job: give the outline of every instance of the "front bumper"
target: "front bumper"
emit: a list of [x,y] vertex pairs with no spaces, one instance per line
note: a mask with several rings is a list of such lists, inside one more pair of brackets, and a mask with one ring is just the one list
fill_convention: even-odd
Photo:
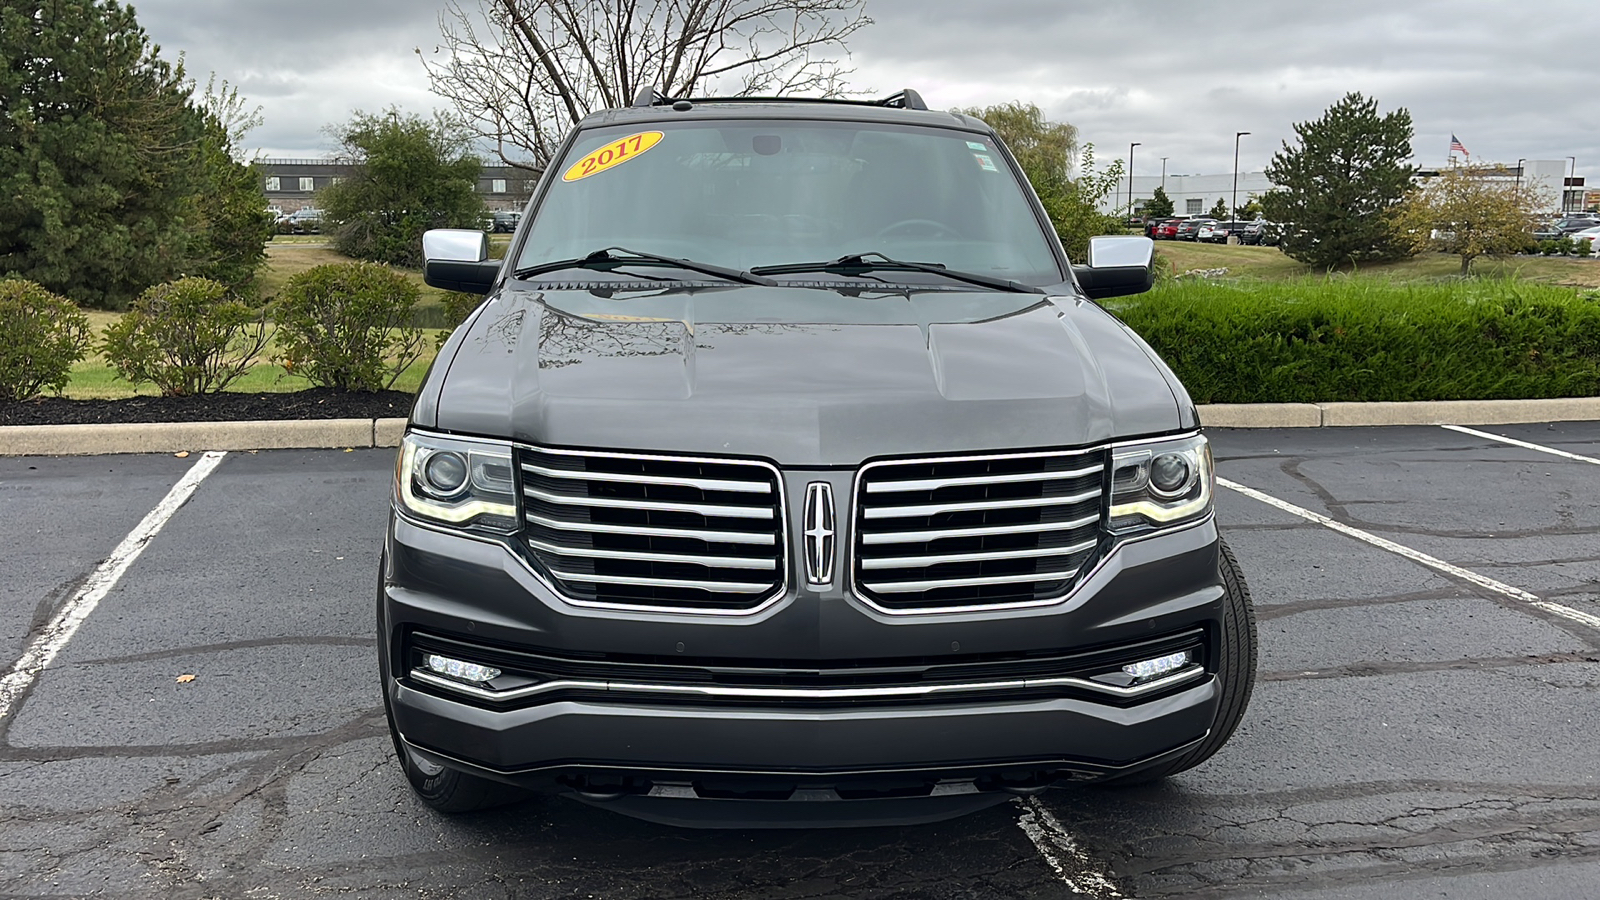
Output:
[[[385,690],[396,730],[421,755],[483,777],[629,803],[642,799],[749,796],[909,797],[971,805],[973,791],[992,797],[1057,781],[1111,776],[1153,765],[1203,739],[1217,713],[1214,644],[1222,613],[1215,526],[1210,519],[1179,531],[1120,544],[1059,606],[917,617],[885,617],[840,588],[823,594],[797,590],[760,614],[741,619],[589,609],[567,604],[506,546],[393,520],[389,531],[379,609]],[[863,698],[821,690],[802,701],[786,696],[694,696],[694,691],[561,690],[510,705],[484,702],[411,676],[419,634],[515,653],[534,652],[590,664],[601,657],[641,662],[648,672],[695,665],[758,668],[769,663],[837,673],[865,660],[959,666],[1066,653],[1114,655],[1121,646],[1146,646],[1166,635],[1192,635],[1205,667],[1156,691],[1134,695],[1084,689],[1079,678],[1013,691],[935,691],[919,696]]]

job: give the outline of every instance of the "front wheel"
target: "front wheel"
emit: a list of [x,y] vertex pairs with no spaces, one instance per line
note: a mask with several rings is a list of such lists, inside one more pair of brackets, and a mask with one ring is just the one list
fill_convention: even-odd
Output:
[[1221,696],[1216,717],[1209,732],[1201,742],[1186,752],[1152,768],[1108,779],[1103,784],[1121,786],[1142,784],[1162,779],[1198,766],[1216,753],[1231,737],[1246,711],[1256,678],[1257,638],[1255,617],[1249,590],[1236,560],[1226,542],[1219,540],[1219,569],[1225,591],[1217,673]]
[[388,633],[384,619],[382,574],[387,564],[380,566],[380,581],[378,589],[377,627],[379,654],[380,686],[387,723],[394,749],[401,768],[414,793],[425,803],[434,809],[446,813],[466,813],[515,802],[524,798],[527,793],[516,788],[443,766],[423,758],[410,749],[402,738],[395,722],[389,688],[390,677],[385,637]]

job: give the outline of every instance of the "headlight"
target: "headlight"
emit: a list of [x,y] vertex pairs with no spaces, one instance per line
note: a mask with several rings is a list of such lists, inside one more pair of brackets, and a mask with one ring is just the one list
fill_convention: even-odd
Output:
[[1201,518],[1211,511],[1214,482],[1213,462],[1207,439],[1202,434],[1188,437],[1123,445],[1113,448],[1112,494],[1109,511],[1109,528],[1115,533],[1184,523]]
[[420,518],[478,531],[505,533],[516,529],[515,484],[510,446],[500,443],[408,433],[403,440],[396,468],[395,496],[402,511]]

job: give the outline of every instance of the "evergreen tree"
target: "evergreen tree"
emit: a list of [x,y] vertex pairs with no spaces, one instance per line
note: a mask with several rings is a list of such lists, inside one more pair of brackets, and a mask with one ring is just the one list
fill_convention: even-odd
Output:
[[1299,146],[1284,144],[1265,171],[1270,180],[1278,187],[1260,199],[1268,219],[1285,224],[1281,247],[1290,257],[1322,269],[1348,263],[1402,258],[1411,248],[1392,231],[1389,213],[1407,195],[1417,168],[1407,162],[1411,156],[1412,120],[1405,108],[1379,117],[1376,101],[1352,92],[1328,109],[1319,120],[1294,125]]
[[195,175],[198,189],[186,198],[181,209],[186,237],[178,267],[180,274],[206,278],[224,285],[232,297],[249,300],[256,296],[256,279],[265,262],[265,247],[275,231],[274,217],[267,211],[257,168],[236,161],[229,152],[226,135],[218,123],[208,117],[195,150]]
[[129,8],[111,0],[27,0],[0,5],[0,247],[0,274],[18,274],[80,303],[122,308],[148,286],[169,279],[182,259],[187,241],[181,209],[196,186],[192,154],[202,133],[202,121],[190,105],[182,68],[162,61]]
[[1207,214],[1209,217],[1221,220],[1226,220],[1230,218],[1229,211],[1225,198],[1220,198]]
[[1152,199],[1144,204],[1144,212],[1147,218],[1159,218],[1170,217],[1174,215],[1175,207],[1173,201],[1159,185],[1154,191]]
[[413,114],[402,117],[393,109],[379,116],[356,111],[349,122],[331,129],[355,165],[349,177],[323,190],[317,198],[325,213],[325,230],[331,225],[337,249],[349,257],[418,268],[423,263],[421,235],[432,228],[476,228],[483,213],[483,202],[475,187],[482,167],[479,159],[470,154],[467,139],[451,121],[439,115],[431,122]]

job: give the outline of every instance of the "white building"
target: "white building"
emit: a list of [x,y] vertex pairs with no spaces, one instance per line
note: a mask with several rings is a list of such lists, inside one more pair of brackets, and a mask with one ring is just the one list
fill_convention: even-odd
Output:
[[[1190,175],[1167,174],[1164,179],[1160,174],[1145,175],[1136,173],[1132,180],[1133,209],[1138,209],[1153,198],[1156,187],[1162,187],[1173,203],[1175,215],[1201,215],[1209,212],[1220,199],[1226,207],[1233,205],[1235,194],[1234,174],[1230,171],[1222,174]],[[1237,205],[1243,207],[1254,196],[1260,196],[1274,187],[1263,171],[1239,171],[1237,178]],[[1100,206],[1101,212],[1112,213],[1127,209],[1129,200],[1129,179],[1123,178],[1117,195],[1102,199]]]

